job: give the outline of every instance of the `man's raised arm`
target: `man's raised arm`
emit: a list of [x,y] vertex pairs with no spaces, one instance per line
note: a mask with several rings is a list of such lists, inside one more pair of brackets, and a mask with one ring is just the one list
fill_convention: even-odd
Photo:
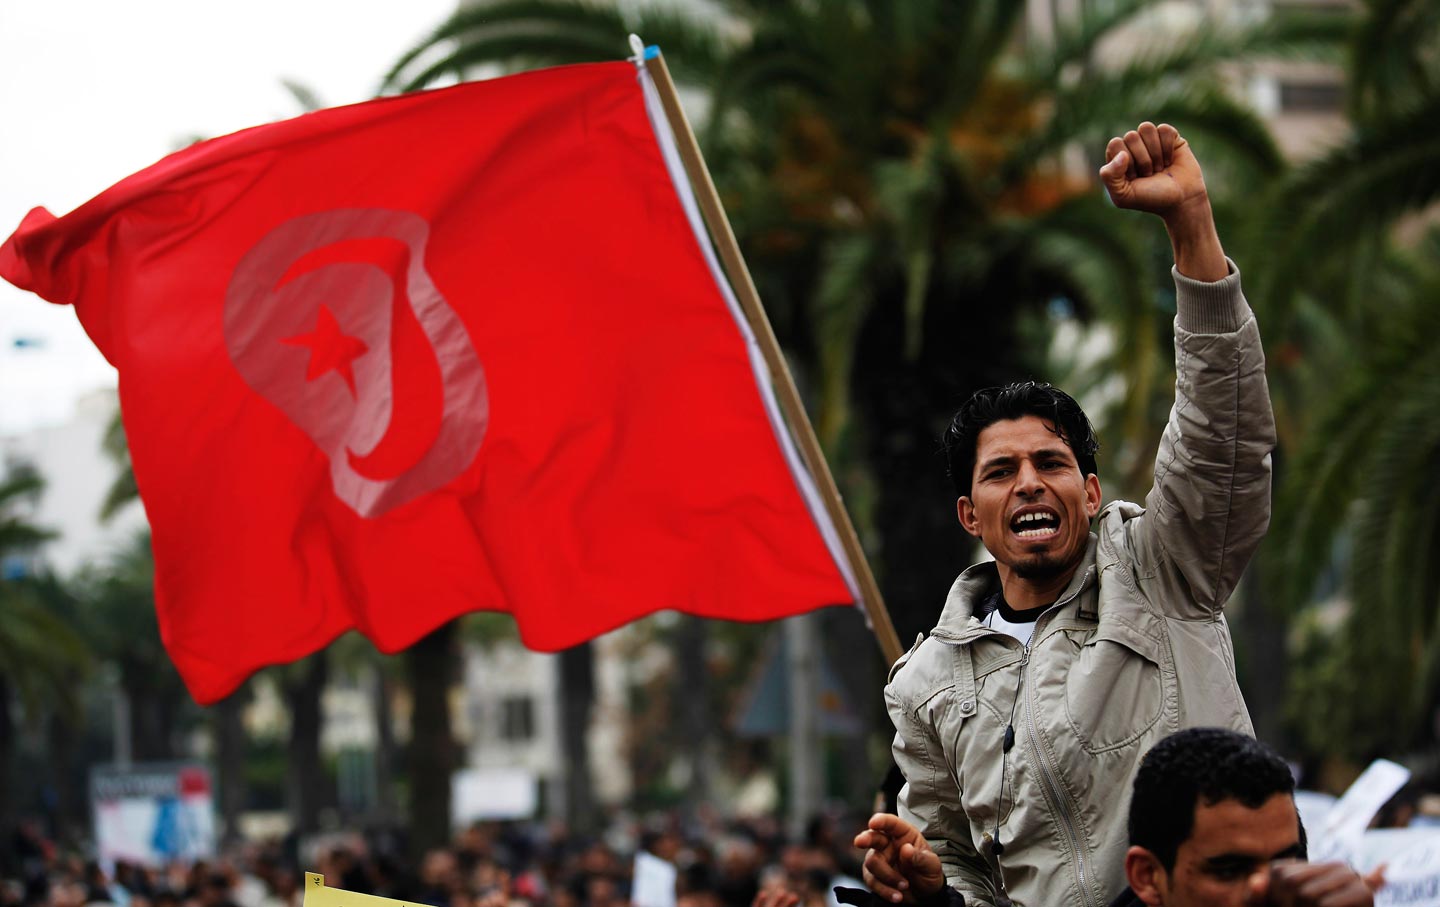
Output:
[[1174,278],[1177,290],[1176,345],[1176,398],[1157,453],[1154,486],[1147,497],[1145,518],[1129,535],[1141,572],[1150,571],[1157,582],[1180,581],[1157,596],[1168,612],[1191,619],[1213,616],[1225,603],[1269,524],[1272,461],[1275,433],[1258,327],[1241,291],[1239,272],[1222,251],[1201,169],[1187,142],[1171,126],[1146,123],[1107,145],[1107,163],[1099,173],[1116,206],[1154,213],[1165,222],[1175,256]]

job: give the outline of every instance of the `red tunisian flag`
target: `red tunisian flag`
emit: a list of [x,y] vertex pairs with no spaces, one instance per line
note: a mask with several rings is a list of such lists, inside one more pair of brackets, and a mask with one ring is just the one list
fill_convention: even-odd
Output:
[[715,262],[647,76],[629,62],[557,68],[318,112],[197,144],[127,178],[61,219],[36,208],[0,249],[0,276],[55,303],[73,304],[90,337],[119,372],[121,404],[137,480],[153,530],[158,615],[164,643],[197,701],[222,699],[259,666],[302,658],[353,627],[387,651],[401,650],[448,619],[477,608],[511,612],[528,647],[562,649],[661,608],[748,621],[858,600],[835,533],[782,425],[756,344]]

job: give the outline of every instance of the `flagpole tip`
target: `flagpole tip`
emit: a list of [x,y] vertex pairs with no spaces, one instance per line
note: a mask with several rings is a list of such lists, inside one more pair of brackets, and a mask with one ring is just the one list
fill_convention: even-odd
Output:
[[660,54],[660,48],[656,45],[646,46],[638,35],[632,34],[629,37],[629,45],[632,51],[632,56],[628,59],[632,60],[638,65],[642,65],[646,61],[658,58]]

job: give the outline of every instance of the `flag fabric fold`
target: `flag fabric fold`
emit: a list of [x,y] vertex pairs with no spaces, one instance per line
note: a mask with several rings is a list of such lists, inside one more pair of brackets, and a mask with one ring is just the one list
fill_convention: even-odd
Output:
[[257,668],[308,655],[352,627],[393,653],[449,619],[477,608],[513,613],[525,645],[560,650],[659,609],[753,621],[856,600],[850,571],[778,415],[751,337],[717,268],[636,67],[624,62],[552,69],[323,111],[196,144],[130,176],[62,218],[35,209],[0,248],[0,276],[53,302],[73,305],[87,332],[119,373],[121,403],[134,468],[154,537],[157,606],[164,643],[196,700],[222,699]]

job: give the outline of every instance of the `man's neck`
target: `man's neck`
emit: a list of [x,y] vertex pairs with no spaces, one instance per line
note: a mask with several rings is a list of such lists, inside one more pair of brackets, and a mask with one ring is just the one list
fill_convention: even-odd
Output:
[[1055,602],[1068,586],[1073,577],[1078,565],[1055,577],[1043,579],[1028,579],[1018,576],[1012,568],[997,564],[998,572],[1005,600],[1009,607],[1018,611],[1023,611],[1045,607]]

